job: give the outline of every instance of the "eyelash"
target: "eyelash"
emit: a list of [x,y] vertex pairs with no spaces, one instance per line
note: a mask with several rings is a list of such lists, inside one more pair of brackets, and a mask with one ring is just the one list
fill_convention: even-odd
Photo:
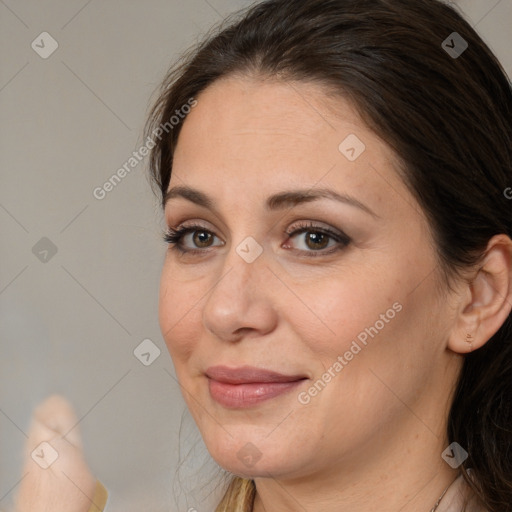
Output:
[[[296,235],[308,232],[319,233],[327,236],[337,242],[339,245],[329,250],[309,251],[305,251],[299,250],[299,252],[307,254],[307,257],[314,257],[331,254],[346,247],[351,243],[351,239],[343,233],[337,233],[327,228],[321,227],[311,223],[302,222],[295,226],[293,230],[284,231],[284,234],[290,238]],[[176,250],[181,254],[195,254],[204,253],[210,248],[204,249],[183,249],[182,240],[185,235],[198,231],[202,231],[215,236],[213,232],[198,224],[188,225],[177,229],[170,228],[163,234],[163,238],[166,243],[172,246],[171,249]]]

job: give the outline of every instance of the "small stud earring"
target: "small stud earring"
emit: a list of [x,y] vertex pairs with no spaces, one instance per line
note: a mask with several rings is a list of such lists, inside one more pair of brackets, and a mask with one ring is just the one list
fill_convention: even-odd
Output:
[[465,342],[469,343],[470,348],[470,352],[474,351],[473,350],[473,338],[471,334],[468,334],[467,333]]

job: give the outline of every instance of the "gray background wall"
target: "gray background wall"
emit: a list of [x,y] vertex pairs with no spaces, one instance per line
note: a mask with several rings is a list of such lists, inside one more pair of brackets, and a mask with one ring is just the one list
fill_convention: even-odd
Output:
[[[250,2],[230,0],[88,0],[0,0],[0,167],[0,346],[0,509],[8,504],[21,474],[21,453],[32,409],[51,392],[63,393],[76,408],[90,466],[112,492],[112,511],[186,511],[190,505],[200,512],[212,509],[197,497],[175,504],[173,482],[178,464],[178,436],[184,406],[157,322],[157,297],[159,277],[165,247],[159,236],[161,216],[145,175],[145,161],[141,162],[102,200],[95,199],[93,190],[104,183],[143,143],[141,132],[151,95],[172,61],[214,23]],[[463,0],[457,2],[512,76],[512,0]],[[181,449],[196,448],[187,462],[193,472],[206,457],[190,417],[183,417]],[[149,366],[142,365],[132,352],[147,337],[159,347],[162,354]],[[44,60],[30,45],[45,30],[58,42],[58,49]],[[215,467],[210,461],[201,471],[208,477]],[[197,479],[184,475],[184,490]]]

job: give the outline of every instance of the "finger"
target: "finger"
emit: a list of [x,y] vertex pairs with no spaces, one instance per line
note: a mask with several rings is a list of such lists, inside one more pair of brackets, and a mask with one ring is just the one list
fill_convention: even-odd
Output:
[[53,439],[57,433],[65,437],[66,440],[76,447],[82,449],[82,442],[78,425],[79,421],[70,403],[63,396],[57,395],[51,395],[40,404],[36,408],[33,415],[31,430],[41,433],[45,430],[45,435],[50,435]]

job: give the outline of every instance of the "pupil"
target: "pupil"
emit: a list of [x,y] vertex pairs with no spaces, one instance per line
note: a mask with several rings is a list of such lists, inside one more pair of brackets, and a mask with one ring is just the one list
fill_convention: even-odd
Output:
[[314,244],[312,245],[317,244],[316,249],[319,245],[322,247],[326,245],[321,243],[323,238],[325,237],[326,238],[324,234],[320,233],[318,233],[310,232],[308,238],[308,242],[312,242]]
[[[195,235],[196,240],[199,240],[199,244],[196,245],[200,245],[208,242],[209,234],[205,232],[198,231]],[[201,239],[202,237],[199,235],[203,235],[203,238],[207,238],[202,240]]]

